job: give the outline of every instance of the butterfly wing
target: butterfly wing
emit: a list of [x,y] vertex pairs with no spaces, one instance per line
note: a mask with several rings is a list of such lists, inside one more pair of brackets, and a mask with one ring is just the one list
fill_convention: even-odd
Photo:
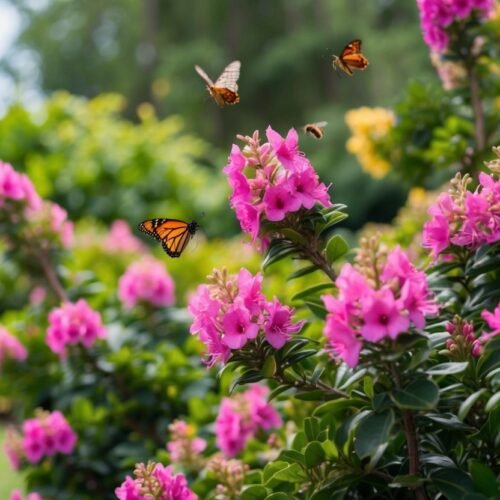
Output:
[[228,65],[226,67],[215,83],[214,86],[218,88],[224,88],[229,90],[237,94],[238,88],[237,82],[240,75],[241,62],[237,60],[232,62]]
[[356,54],[360,54],[361,52],[362,41],[360,39],[356,39],[347,44],[346,46],[343,50],[340,57],[342,59],[347,56],[349,55]]
[[140,230],[162,242],[162,246],[166,253],[171,257],[180,257],[190,240],[196,229],[196,224],[175,219],[159,218],[145,221],[138,226]]
[[209,87],[213,87],[214,85],[214,83],[212,81],[201,67],[197,65],[195,65],[195,69],[196,71],[202,79],[206,82]]

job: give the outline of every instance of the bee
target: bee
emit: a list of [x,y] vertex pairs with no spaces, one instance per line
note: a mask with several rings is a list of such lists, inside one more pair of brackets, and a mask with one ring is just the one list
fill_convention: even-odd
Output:
[[324,133],[323,128],[327,125],[327,121],[322,121],[320,122],[308,124],[303,127],[304,132],[309,134],[316,138],[317,139],[322,139],[324,135]]

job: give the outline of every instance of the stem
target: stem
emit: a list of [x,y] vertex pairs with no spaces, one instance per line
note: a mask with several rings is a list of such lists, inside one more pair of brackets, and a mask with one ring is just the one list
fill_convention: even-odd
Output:
[[475,132],[475,140],[477,152],[484,150],[486,142],[485,121],[483,109],[480,96],[480,85],[474,67],[474,60],[470,60],[465,63],[466,72],[470,90],[471,104],[474,116]]
[[308,259],[314,264],[318,267],[334,282],[336,281],[337,277],[336,273],[327,260],[321,251],[317,250],[317,248],[305,247],[304,252]]
[[[403,421],[403,426],[407,444],[409,465],[409,474],[419,477],[420,473],[419,452],[415,425],[412,410],[401,410]],[[399,374],[395,365],[391,363],[391,370],[396,388],[400,389],[401,386]],[[425,500],[428,498],[423,486],[420,486],[415,489],[415,495],[418,500]]]
[[34,253],[38,259],[44,273],[49,284],[59,299],[63,302],[69,302],[69,299],[56,274],[45,252],[39,251]]
[[348,394],[338,389],[332,387],[322,381],[318,381],[314,383],[309,382],[306,380],[294,379],[292,380],[283,376],[282,374],[277,374],[273,377],[281,384],[285,384],[295,388],[304,390],[309,391],[316,390],[320,390],[324,391],[328,395],[333,395],[345,398],[349,398]]

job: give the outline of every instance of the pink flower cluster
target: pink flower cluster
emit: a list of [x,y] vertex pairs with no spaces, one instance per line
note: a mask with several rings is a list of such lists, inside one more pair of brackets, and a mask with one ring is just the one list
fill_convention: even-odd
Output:
[[15,202],[24,202],[26,207],[28,207],[33,210],[37,210],[41,207],[42,201],[28,177],[15,171],[11,165],[0,161],[0,208],[3,208],[8,200],[11,200]]
[[104,242],[104,247],[107,252],[135,252],[137,253],[145,251],[145,246],[140,240],[133,235],[127,222],[123,220],[115,220],[111,226],[108,234]]
[[259,236],[262,218],[274,222],[282,221],[290,213],[296,212],[301,208],[310,209],[318,202],[326,206],[331,206],[327,188],[319,179],[310,162],[298,149],[298,136],[295,129],[290,130],[286,138],[282,137],[269,126],[266,133],[269,142],[260,145],[258,130],[254,135],[245,139],[248,145],[242,151],[237,145],[233,145],[228,163],[224,168],[232,189],[230,201],[243,230],[251,235],[254,241]]
[[52,310],[49,314],[49,326],[47,330],[46,341],[51,350],[63,359],[67,355],[66,346],[69,345],[81,344],[86,348],[91,347],[97,339],[105,337],[105,330],[102,324],[100,314],[92,309],[84,299],[80,299],[75,303],[66,302],[60,307]]
[[[13,491],[12,491],[10,495],[10,500],[23,500],[23,496],[21,491],[17,489]],[[35,492],[27,493],[26,500],[43,500],[41,495],[39,493]]]
[[254,277],[248,270],[241,268],[237,276],[228,276],[226,272],[214,271],[210,277],[211,285],[200,285],[189,301],[188,308],[194,319],[189,332],[199,335],[201,341],[206,345],[208,353],[208,365],[212,366],[217,362],[227,362],[232,351],[243,348],[248,342],[254,340],[262,332],[269,344],[276,349],[280,349],[290,337],[302,328],[303,322],[292,323],[292,309],[280,303],[276,297],[269,303],[261,292],[262,277],[259,273]]
[[5,328],[0,325],[0,369],[5,358],[9,358],[14,359],[20,361],[24,361],[27,357],[28,353],[26,349],[18,339],[8,332]]
[[174,304],[175,300],[175,286],[173,280],[166,270],[164,264],[152,257],[148,256],[130,265],[125,272],[119,279],[119,289],[118,294],[121,301],[125,307],[129,309],[135,306],[137,303],[142,302],[156,306],[170,306]]
[[150,462],[147,467],[143,464],[139,464],[134,472],[136,479],[127,476],[125,480],[119,487],[115,489],[115,494],[119,500],[147,500],[153,498],[160,500],[197,500],[197,495],[188,487],[186,477],[182,474],[174,474],[171,466],[166,467],[161,464],[154,464]]
[[180,420],[176,420],[168,427],[171,434],[171,439],[167,444],[167,448],[172,462],[182,464],[191,464],[205,449],[207,444],[204,439],[194,435],[194,428],[185,422]]
[[469,179],[456,177],[453,182],[460,187],[454,191],[441,193],[436,203],[428,209],[431,219],[424,224],[423,235],[423,245],[431,250],[431,254],[435,258],[452,245],[469,248],[473,250],[484,244],[500,241],[500,182],[491,175],[482,172],[479,176],[480,184],[473,193],[465,189]]
[[477,356],[481,355],[481,345],[476,336],[474,330],[474,324],[464,320],[457,315],[453,319],[453,321],[447,323],[445,329],[450,334],[450,338],[447,339],[446,346],[449,356],[461,361],[469,359],[470,355]]
[[467,18],[475,11],[481,16],[486,16],[492,11],[494,3],[493,0],[417,0],[417,4],[420,12],[420,19],[425,43],[435,52],[443,52],[447,49],[449,41],[449,35],[446,29],[456,20],[463,20]]
[[280,415],[266,399],[269,392],[268,388],[258,385],[254,385],[247,391],[229,398],[223,398],[215,424],[216,441],[217,445],[227,457],[233,457],[245,447],[248,440],[256,435],[257,431],[261,429],[266,431],[280,426],[282,422]]
[[430,297],[425,273],[419,271],[412,265],[407,256],[399,247],[395,247],[389,254],[376,280],[369,279],[351,264],[344,265],[336,281],[338,296],[323,295],[322,298],[328,311],[324,331],[334,356],[339,356],[349,367],[354,367],[358,364],[363,342],[377,343],[387,338],[393,340],[400,334],[407,331],[412,323],[417,328],[425,327],[425,316],[437,313],[438,306]]
[[500,335],[500,305],[499,303],[493,312],[487,310],[483,310],[481,316],[486,322],[491,332],[483,332],[481,336],[477,340],[475,344],[476,355],[479,355],[482,351],[482,346],[495,336]]
[[40,411],[36,418],[25,420],[22,427],[22,435],[19,435],[16,431],[10,430],[7,435],[4,448],[7,455],[13,467],[17,469],[21,463],[21,459],[26,458],[30,463],[35,464],[39,462],[44,456],[52,456],[58,453],[68,454],[72,453],[77,440],[77,436],[65,418],[63,414],[59,411],[50,412]]

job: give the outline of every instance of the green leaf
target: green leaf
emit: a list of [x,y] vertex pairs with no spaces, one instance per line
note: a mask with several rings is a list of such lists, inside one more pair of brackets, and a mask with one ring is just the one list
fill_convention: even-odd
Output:
[[306,298],[311,295],[314,295],[323,290],[327,289],[334,288],[334,284],[332,283],[325,282],[323,283],[317,284],[301,291],[292,296],[291,300],[293,301]]
[[391,398],[399,408],[406,409],[427,410],[435,407],[439,399],[439,390],[435,383],[429,380],[421,379],[411,383],[401,390],[395,390],[390,394]]
[[392,428],[394,424],[394,414],[391,409],[382,413],[372,413],[362,420],[357,429],[355,441],[355,449],[360,458],[364,458],[371,455],[376,451],[378,447],[388,442]]
[[278,482],[292,482],[292,483],[305,481],[306,477],[305,474],[299,464],[295,463],[290,464],[285,462],[279,462],[281,463],[285,463],[285,467],[281,468],[274,473],[270,477],[266,482],[266,486],[272,487]]
[[476,490],[484,494],[489,498],[500,498],[500,486],[493,471],[486,465],[476,460],[471,460],[469,463],[469,471],[472,477],[472,480]]
[[349,248],[347,243],[341,235],[335,234],[328,242],[326,246],[326,256],[328,261],[330,265],[332,264],[348,252]]
[[293,397],[299,400],[310,401],[315,401],[328,399],[327,395],[325,393],[322,389],[318,389],[316,390],[297,392]]
[[276,492],[266,497],[266,500],[290,500],[290,496],[283,492]]
[[474,486],[469,476],[458,468],[441,468],[431,472],[430,476],[432,485],[436,487],[446,498],[454,499],[471,498],[468,496],[475,493]]
[[287,256],[298,252],[297,248],[284,240],[273,240],[262,263],[262,268],[265,269],[271,265],[281,260]]
[[427,370],[426,373],[430,375],[446,375],[460,373],[464,371],[468,367],[469,363],[468,361],[464,362],[450,362],[439,364]]
[[268,401],[270,401],[274,399],[279,395],[284,392],[291,389],[289,385],[283,384],[285,385],[280,385],[276,387],[276,388],[272,390],[268,397]]
[[457,416],[452,413],[447,412],[438,414],[428,413],[422,416],[422,418],[428,419],[438,424],[442,428],[456,430],[473,431],[474,428],[464,424],[462,421],[457,418]]
[[360,399],[351,398],[353,399],[339,399],[332,401],[327,402],[322,404],[316,408],[313,412],[313,416],[319,417],[328,413],[335,414],[339,412],[343,411],[349,408],[360,408],[366,405],[367,403]]
[[260,485],[248,485],[243,487],[241,494],[241,500],[264,500],[267,498],[268,490],[264,486]]
[[307,467],[310,468],[316,467],[325,461],[325,452],[320,442],[318,441],[311,441],[306,447],[304,451],[305,462]]
[[492,396],[487,402],[485,406],[485,412],[489,412],[495,408],[499,403],[500,405],[500,392],[498,392]]
[[264,362],[262,369],[262,371],[263,375],[267,378],[271,378],[275,375],[277,367],[276,358],[272,355],[268,355]]
[[298,463],[302,465],[305,465],[305,459],[304,454],[295,450],[283,450],[279,455],[278,460],[283,461],[285,461],[289,463]]
[[306,275],[311,273],[319,269],[316,265],[311,265],[302,268],[290,274],[285,280],[290,281]]
[[315,316],[321,320],[323,320],[326,318],[327,312],[323,302],[310,300],[311,301],[304,301],[304,303],[311,311]]
[[423,479],[415,475],[411,475],[401,475],[395,476],[389,485],[389,487],[398,488],[415,488],[423,484]]
[[302,245],[307,245],[307,240],[302,234],[295,230],[290,228],[283,228],[279,229],[279,231],[280,235],[281,234],[287,239],[293,242],[294,243]]
[[312,417],[308,417],[304,419],[304,431],[306,436],[309,441],[313,441],[317,439],[320,431],[320,422],[318,418]]
[[322,226],[320,232],[320,236],[324,236],[336,225],[347,218],[348,218],[348,214],[347,214],[343,212],[336,211],[327,217],[328,221],[325,225]]
[[482,388],[469,396],[466,399],[460,406],[458,413],[458,417],[462,422],[466,417],[471,409],[482,395],[486,392],[486,388]]

